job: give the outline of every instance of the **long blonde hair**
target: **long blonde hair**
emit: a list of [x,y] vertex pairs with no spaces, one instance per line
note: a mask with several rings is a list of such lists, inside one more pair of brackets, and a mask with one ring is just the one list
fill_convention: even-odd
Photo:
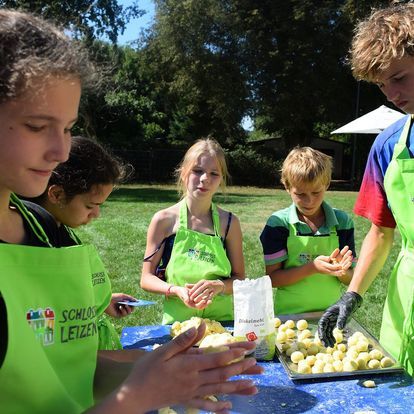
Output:
[[187,151],[175,172],[177,180],[176,182],[179,194],[182,198],[186,195],[188,178],[193,168],[200,156],[207,154],[213,157],[217,160],[222,178],[220,185],[223,192],[225,188],[229,177],[229,175],[224,150],[216,140],[212,138],[204,138],[196,141]]

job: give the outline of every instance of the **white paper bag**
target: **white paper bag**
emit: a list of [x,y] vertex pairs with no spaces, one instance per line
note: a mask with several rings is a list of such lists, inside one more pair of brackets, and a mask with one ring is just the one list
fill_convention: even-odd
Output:
[[256,279],[234,280],[233,285],[234,313],[234,337],[239,340],[255,341],[257,345],[255,352],[256,359],[267,360],[272,360],[275,352],[275,338],[274,315],[273,294],[270,276],[264,276]]

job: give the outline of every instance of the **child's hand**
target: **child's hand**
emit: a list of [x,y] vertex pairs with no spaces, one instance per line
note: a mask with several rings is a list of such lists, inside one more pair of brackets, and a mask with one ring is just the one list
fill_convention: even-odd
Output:
[[118,318],[124,317],[132,313],[133,307],[126,305],[122,304],[122,305],[117,302],[124,301],[136,301],[137,299],[130,295],[122,293],[113,293],[111,298],[111,302],[105,310],[105,313],[113,317]]
[[225,287],[223,281],[219,280],[201,280],[194,284],[186,284],[186,287],[189,289],[190,299],[194,301],[198,309],[203,309],[212,303],[213,297],[223,292]]
[[204,335],[205,326],[203,323],[198,330],[193,328],[180,335],[170,342],[139,358],[132,369],[128,378],[120,388],[118,392],[125,401],[126,405],[136,409],[137,402],[145,412],[158,407],[183,403],[192,407],[210,411],[226,412],[231,409],[231,403],[227,401],[219,401],[215,402],[202,398],[206,395],[236,394],[247,395],[257,394],[257,389],[251,379],[240,379],[228,381],[231,377],[245,373],[256,374],[261,373],[262,369],[256,365],[254,358],[247,358],[235,363],[230,362],[239,358],[253,347],[245,342],[226,351],[217,353],[205,354],[191,350],[192,346]]
[[174,286],[173,288],[173,292],[176,296],[180,298],[185,305],[190,308],[197,308],[196,304],[190,297],[189,289],[186,287],[178,286]]
[[338,276],[343,276],[343,270],[341,264],[332,262],[331,256],[321,256],[323,255],[316,257],[313,262],[313,265],[315,269],[315,273],[319,273],[331,276],[340,277]]
[[331,263],[335,264],[339,264],[342,266],[342,270],[343,272],[342,276],[345,275],[346,271],[351,267],[353,259],[352,251],[350,249],[349,251],[349,246],[345,246],[341,251],[337,248],[332,252],[330,256],[331,260]]

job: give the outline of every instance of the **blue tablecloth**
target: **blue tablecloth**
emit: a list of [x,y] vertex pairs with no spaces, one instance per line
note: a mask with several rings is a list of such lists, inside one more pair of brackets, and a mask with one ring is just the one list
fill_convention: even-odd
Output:
[[[259,363],[266,370],[263,375],[251,377],[259,387],[259,393],[254,396],[229,396],[224,398],[231,400],[233,404],[232,413],[247,414],[271,414],[275,413],[292,414],[300,413],[329,414],[368,414],[403,414],[414,413],[414,383],[412,378],[406,374],[383,374],[353,377],[343,377],[339,379],[322,380],[294,381],[290,380],[281,364],[277,361]],[[137,348],[152,350],[153,344],[161,344],[170,341],[169,326],[149,326],[127,327],[122,330],[121,341],[123,347],[128,349]],[[362,386],[362,382],[367,379],[373,379],[378,386],[375,388],[366,388]]]

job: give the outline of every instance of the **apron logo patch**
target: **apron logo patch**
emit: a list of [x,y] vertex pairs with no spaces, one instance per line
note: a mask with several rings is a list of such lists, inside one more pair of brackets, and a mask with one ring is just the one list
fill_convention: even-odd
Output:
[[50,308],[43,309],[39,308],[39,309],[35,311],[31,308],[26,314],[26,318],[29,325],[33,329],[36,339],[44,345],[50,345],[54,343],[55,312]]
[[312,255],[307,253],[300,253],[299,256],[299,261],[304,264],[312,262],[317,256],[316,255]]
[[194,249],[189,249],[188,252],[188,257],[193,260],[198,261],[202,261],[210,263],[214,263],[215,259],[215,255],[212,253]]
[[93,286],[100,284],[106,283],[105,282],[105,273],[103,272],[92,273],[92,282]]

